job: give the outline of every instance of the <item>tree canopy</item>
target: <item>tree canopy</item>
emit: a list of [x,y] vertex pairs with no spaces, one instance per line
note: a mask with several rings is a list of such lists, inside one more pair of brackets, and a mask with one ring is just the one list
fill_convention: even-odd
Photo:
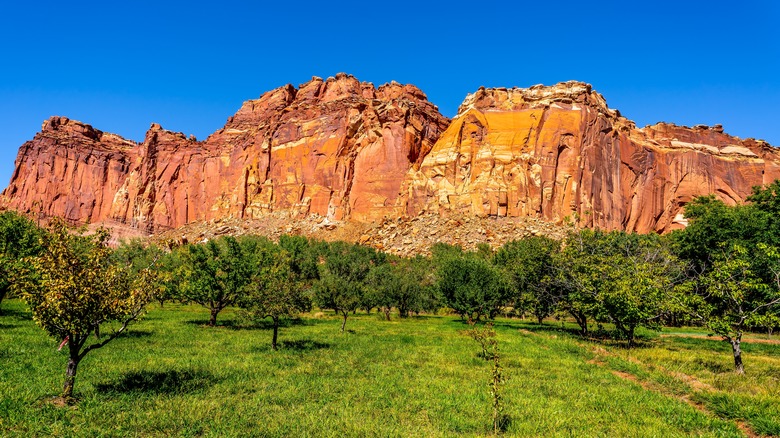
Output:
[[134,277],[128,269],[111,262],[111,249],[106,246],[109,235],[105,229],[99,229],[95,234],[86,236],[71,233],[62,221],[54,221],[41,240],[42,251],[39,257],[26,257],[24,265],[16,274],[13,286],[29,305],[35,322],[54,338],[68,346],[69,358],[62,396],[68,398],[72,396],[77,369],[80,362],[89,352],[102,347],[123,333],[131,322],[137,319],[156,292],[153,279],[154,273],[147,268]]

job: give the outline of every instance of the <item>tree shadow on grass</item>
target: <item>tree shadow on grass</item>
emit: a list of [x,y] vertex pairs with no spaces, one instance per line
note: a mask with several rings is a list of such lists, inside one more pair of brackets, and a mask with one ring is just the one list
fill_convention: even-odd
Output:
[[[215,328],[224,328],[232,330],[269,330],[273,329],[273,322],[269,319],[259,321],[239,318],[233,319],[218,320]],[[320,323],[320,321],[300,318],[294,318],[290,319],[286,318],[280,320],[279,327],[306,326],[312,326]],[[187,323],[208,328],[208,319],[195,319],[184,321]]]
[[8,308],[3,305],[0,309],[0,322],[5,318],[11,318],[23,320],[32,320],[32,315],[29,310],[22,310],[14,308]]
[[130,338],[132,339],[143,338],[147,337],[152,336],[153,332],[145,330],[129,330],[125,332],[119,337],[124,338]]
[[205,318],[199,319],[186,320],[185,323],[193,325],[200,326],[207,328],[232,328],[240,326],[240,321],[236,320],[222,319],[218,319],[214,327],[208,326],[209,320]]
[[[273,323],[271,319],[266,319],[257,321],[253,320],[240,321],[237,324],[227,327],[233,330],[273,330]],[[278,327],[283,328],[295,326],[303,326],[314,325],[308,323],[307,320],[298,318],[294,319],[280,319]]]
[[127,394],[126,393],[171,394],[186,394],[196,392],[215,384],[218,379],[211,373],[204,370],[196,370],[187,369],[183,370],[153,371],[135,371],[127,373],[117,382],[96,385],[99,392]]
[[411,313],[406,317],[400,317],[399,315],[395,315],[397,319],[401,321],[408,320],[422,321],[426,321],[439,318],[438,316],[434,316],[425,314],[421,314],[417,315]]
[[[307,339],[301,339],[303,340],[280,341],[278,345],[278,349],[283,351],[288,350],[288,351],[307,352],[331,348],[331,344]],[[254,348],[254,352],[265,352],[271,350],[270,341]]]
[[635,334],[633,346],[629,347],[628,342],[618,330],[609,330],[601,328],[591,329],[587,335],[583,335],[579,327],[570,327],[562,326],[558,323],[551,324],[547,323],[539,324],[535,322],[514,323],[497,322],[493,326],[516,329],[522,332],[530,333],[561,334],[566,334],[582,341],[598,343],[617,348],[628,349],[652,348],[658,345],[659,340],[655,337],[643,333]]
[[280,344],[281,349],[285,350],[304,351],[311,351],[323,349],[331,348],[331,344],[326,342],[321,342],[313,340],[307,339],[301,339],[303,340],[281,341]]

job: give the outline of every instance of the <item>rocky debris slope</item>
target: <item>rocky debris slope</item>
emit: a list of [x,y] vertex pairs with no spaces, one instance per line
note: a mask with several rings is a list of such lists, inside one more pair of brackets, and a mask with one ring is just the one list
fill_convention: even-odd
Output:
[[780,153],[766,143],[750,139],[744,140],[724,134],[721,127],[682,127],[663,123],[639,129],[631,122],[607,106],[603,97],[585,83],[567,82],[550,87],[537,86],[526,89],[482,89],[466,98],[457,115],[419,167],[411,170],[405,183],[406,209],[409,215],[432,211],[445,217],[453,212],[474,214],[480,217],[529,216],[560,223],[566,217],[575,218],[584,226],[643,232],[666,231],[683,225],[681,208],[696,196],[712,193],[731,204],[743,201],[755,185],[767,184],[780,176]]
[[[201,142],[153,124],[142,143],[135,143],[66,118],[54,117],[44,123],[42,131],[20,148],[11,184],[0,196],[0,207],[63,217],[74,223],[107,223],[142,232],[159,232],[187,225],[227,220],[267,221],[281,213],[292,227],[297,220],[306,228],[310,218],[322,218],[330,223],[387,224],[390,218],[401,228],[424,217],[439,217],[442,225],[486,220],[507,224],[518,218],[560,224],[570,220],[582,226],[643,232],[664,232],[684,225],[683,206],[696,196],[713,193],[730,204],[742,202],[755,185],[767,184],[780,176],[780,153],[765,142],[726,135],[721,127],[685,127],[662,123],[641,128],[606,105],[604,98],[582,82],[568,82],[546,87],[481,89],[468,96],[451,122],[415,86],[392,83],[377,87],[341,73],[334,78],[315,78],[297,88],[286,85],[245,103],[224,127]],[[411,225],[408,245],[425,247],[431,236]],[[368,234],[364,241],[377,247],[400,238]],[[449,227],[468,246],[471,233],[485,227],[475,226],[467,232]],[[337,229],[355,230],[376,225],[346,225]],[[488,242],[488,232],[478,234]]]
[[400,256],[428,255],[432,245],[439,242],[459,246],[467,250],[475,250],[479,244],[485,243],[494,249],[511,240],[538,235],[543,235],[558,239],[563,238],[568,231],[574,228],[570,225],[558,225],[533,218],[503,217],[497,218],[481,218],[468,215],[443,219],[437,215],[422,215],[410,218],[385,219],[372,223],[345,221],[334,221],[319,215],[300,216],[290,211],[277,211],[265,215],[259,219],[218,219],[189,224],[181,228],[160,233],[152,237],[152,241],[163,246],[175,246],[185,243],[198,243],[207,241],[223,235],[239,236],[244,235],[264,235],[276,241],[282,234],[301,235],[320,240],[333,241],[339,240],[358,243]]

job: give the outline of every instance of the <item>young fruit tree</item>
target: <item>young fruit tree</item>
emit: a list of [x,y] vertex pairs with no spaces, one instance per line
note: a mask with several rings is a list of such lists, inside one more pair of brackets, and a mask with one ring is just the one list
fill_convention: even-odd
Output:
[[246,308],[250,317],[254,319],[260,319],[271,318],[273,325],[272,349],[277,350],[278,329],[282,318],[288,318],[311,309],[311,300],[306,294],[306,290],[310,287],[312,278],[308,277],[305,270],[300,270],[293,255],[282,249],[276,247],[270,257],[263,257],[264,262],[259,268],[252,281],[246,288],[246,294],[242,301],[241,305]]
[[446,258],[441,264],[437,272],[438,286],[444,300],[457,314],[469,321],[478,321],[483,317],[491,319],[499,312],[501,306],[506,302],[510,295],[509,283],[502,272],[488,261],[471,254],[466,254],[461,257]]
[[[731,344],[736,373],[744,374],[744,367],[741,355],[741,341],[744,332],[750,328],[764,327],[777,324],[780,319],[780,252],[774,247],[759,242],[753,255],[744,247],[737,243],[717,254],[712,261],[711,269],[700,278],[701,284],[698,293],[684,295],[687,301],[685,304],[695,319]],[[769,282],[758,274],[757,260],[770,272]]]
[[314,298],[320,308],[332,309],[343,317],[340,332],[344,332],[347,319],[350,312],[354,312],[364,304],[367,290],[366,280],[372,267],[385,262],[385,254],[377,252],[372,248],[341,242],[331,242],[324,250],[324,263],[320,265],[320,280],[314,285]]
[[68,400],[72,397],[78,366],[87,354],[106,345],[126,331],[129,324],[140,317],[145,306],[154,296],[157,289],[154,273],[149,269],[144,269],[137,275],[131,275],[130,268],[111,263],[111,250],[106,245],[109,235],[105,229],[99,229],[95,234],[87,236],[71,234],[63,222],[57,220],[49,227],[45,236],[41,239],[42,251],[40,256],[28,258],[24,267],[16,272],[13,286],[29,305],[35,322],[61,343],[60,348],[67,345],[68,359],[62,397]]
[[492,262],[509,274],[515,308],[524,312],[530,309],[541,326],[544,319],[555,312],[558,301],[559,295],[554,283],[555,272],[554,257],[560,249],[560,243],[542,235],[519,240],[514,240],[506,243],[497,251]]
[[218,314],[227,307],[237,304],[243,293],[245,288],[251,280],[254,269],[255,242],[250,239],[244,239],[240,241],[233,237],[227,236],[202,244],[190,245],[182,250],[183,261],[177,273],[181,280],[179,287],[179,297],[182,301],[197,303],[209,309],[210,315],[208,324],[211,328],[216,325]]

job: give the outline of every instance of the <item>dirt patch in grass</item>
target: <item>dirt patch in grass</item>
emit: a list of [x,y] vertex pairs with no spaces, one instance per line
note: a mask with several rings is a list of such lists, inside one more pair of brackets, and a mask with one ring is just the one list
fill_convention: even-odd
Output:
[[[624,380],[638,384],[645,390],[659,393],[667,397],[675,399],[685,403],[706,415],[712,417],[717,417],[714,413],[708,410],[704,404],[691,399],[687,394],[681,395],[673,393],[662,386],[656,384],[642,379],[630,373],[624,371],[609,369],[612,374]],[[664,368],[657,367],[658,370],[684,382],[695,391],[716,391],[713,387],[699,380],[692,376],[677,372],[670,372]],[[608,368],[607,364],[599,359],[600,356],[614,356],[614,354],[600,347],[596,347],[591,350],[597,356],[586,363]],[[732,420],[739,429],[748,437],[753,438],[762,436],[753,431],[749,425],[740,420]],[[634,358],[628,358],[629,362],[641,365],[641,362]]]

